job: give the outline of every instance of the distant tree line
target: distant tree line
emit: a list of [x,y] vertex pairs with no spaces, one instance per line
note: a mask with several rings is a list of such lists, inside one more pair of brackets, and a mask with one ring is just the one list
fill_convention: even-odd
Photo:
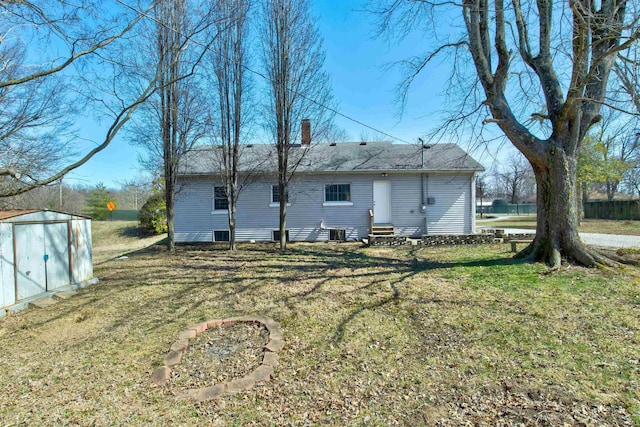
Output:
[[117,210],[140,210],[144,204],[153,192],[154,185],[140,180],[133,180],[123,184],[118,188],[108,188],[101,183],[94,186],[80,184],[70,185],[59,181],[53,184],[36,188],[30,191],[16,196],[0,198],[0,210],[19,209],[47,209],[82,215],[87,215],[97,220],[104,220],[109,218],[109,212],[107,208],[107,203],[112,202]]

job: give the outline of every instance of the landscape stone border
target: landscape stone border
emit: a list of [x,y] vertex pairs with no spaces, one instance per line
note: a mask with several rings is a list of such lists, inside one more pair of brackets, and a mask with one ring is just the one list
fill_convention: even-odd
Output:
[[219,398],[226,394],[228,395],[235,394],[252,388],[255,384],[269,380],[279,359],[278,353],[284,346],[284,337],[279,323],[266,316],[241,316],[222,319],[211,320],[191,327],[180,333],[177,340],[172,345],[170,350],[164,358],[164,365],[155,369],[151,377],[151,382],[156,385],[163,386],[167,384],[172,367],[180,363],[189,346],[189,340],[209,328],[232,325],[238,322],[255,323],[263,325],[269,332],[269,337],[265,349],[262,362],[254,371],[241,378],[210,386],[196,389],[190,389],[177,397],[192,399],[201,402]]

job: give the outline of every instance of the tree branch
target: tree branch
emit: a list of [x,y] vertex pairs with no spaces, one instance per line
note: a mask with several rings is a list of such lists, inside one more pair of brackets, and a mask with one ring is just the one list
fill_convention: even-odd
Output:
[[143,17],[144,14],[139,14],[136,18],[127,25],[122,31],[103,40],[87,49],[76,53],[72,53],[66,60],[57,66],[33,73],[20,78],[3,81],[0,82],[0,89],[7,87],[18,85],[57,73],[63,70],[84,56],[91,54],[107,46],[113,42],[119,39],[132,29]]
[[[19,181],[21,185],[16,188],[1,192],[0,197],[9,197],[24,193],[35,188],[49,184],[62,178],[71,171],[81,166],[91,159],[96,154],[103,150],[110,144],[124,124],[129,121],[134,111],[150,97],[154,93],[157,82],[157,78],[152,80],[140,96],[134,102],[127,106],[120,112],[111,125],[103,142],[83,156],[81,159],[67,166],[58,172],[46,178],[36,180],[32,182],[28,182]],[[19,174],[13,178],[20,179]],[[7,174],[0,174],[1,175],[9,175]]]
[[21,175],[20,173],[13,168],[9,167],[5,167],[7,168],[0,168],[0,176],[10,176],[14,178],[15,179],[20,179]]

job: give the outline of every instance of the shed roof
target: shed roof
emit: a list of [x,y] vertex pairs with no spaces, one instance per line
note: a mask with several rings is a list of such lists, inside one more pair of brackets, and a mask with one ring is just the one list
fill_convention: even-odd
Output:
[[[339,172],[349,173],[364,172],[438,172],[483,171],[484,167],[456,144],[427,144],[423,145],[401,144],[393,144],[389,142],[344,142],[340,143],[325,143],[308,146],[292,146],[289,163],[292,165],[298,163],[297,173],[316,173]],[[221,156],[221,146],[202,146],[188,152],[181,160],[180,175],[210,175],[220,172]],[[240,172],[271,173],[277,171],[277,155],[274,145],[269,144],[241,145]]]
[[39,211],[35,209],[16,209],[14,210],[0,211],[0,220],[2,220],[18,216],[35,212]]
[[[12,210],[0,211],[0,221],[14,219],[11,222],[27,220],[45,221],[55,217],[62,219],[66,217],[77,218],[85,218],[90,219],[89,217],[82,215],[72,214],[60,211],[44,209],[16,209]],[[28,216],[27,218],[21,218],[19,217]],[[39,214],[36,216],[33,214]]]

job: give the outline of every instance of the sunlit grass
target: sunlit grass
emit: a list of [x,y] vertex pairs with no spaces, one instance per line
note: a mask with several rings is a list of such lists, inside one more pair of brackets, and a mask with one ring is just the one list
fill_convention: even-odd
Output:
[[[402,425],[523,424],[574,425],[589,418],[592,425],[623,425],[640,418],[640,294],[638,269],[600,270],[570,267],[548,275],[545,266],[514,261],[506,245],[427,248],[405,247],[394,248],[323,244],[292,244],[288,252],[280,255],[274,244],[241,245],[237,254],[226,251],[223,246],[182,246],[173,257],[159,247],[96,266],[101,282],[48,309],[23,312],[0,321],[0,344],[4,350],[0,363],[0,417],[6,425],[94,424],[99,425]],[[149,377],[181,330],[200,321],[247,313],[262,313],[282,323],[286,345],[272,380],[245,393],[202,404],[174,399],[172,390],[151,387]],[[96,250],[99,256],[104,247],[98,235]]]

